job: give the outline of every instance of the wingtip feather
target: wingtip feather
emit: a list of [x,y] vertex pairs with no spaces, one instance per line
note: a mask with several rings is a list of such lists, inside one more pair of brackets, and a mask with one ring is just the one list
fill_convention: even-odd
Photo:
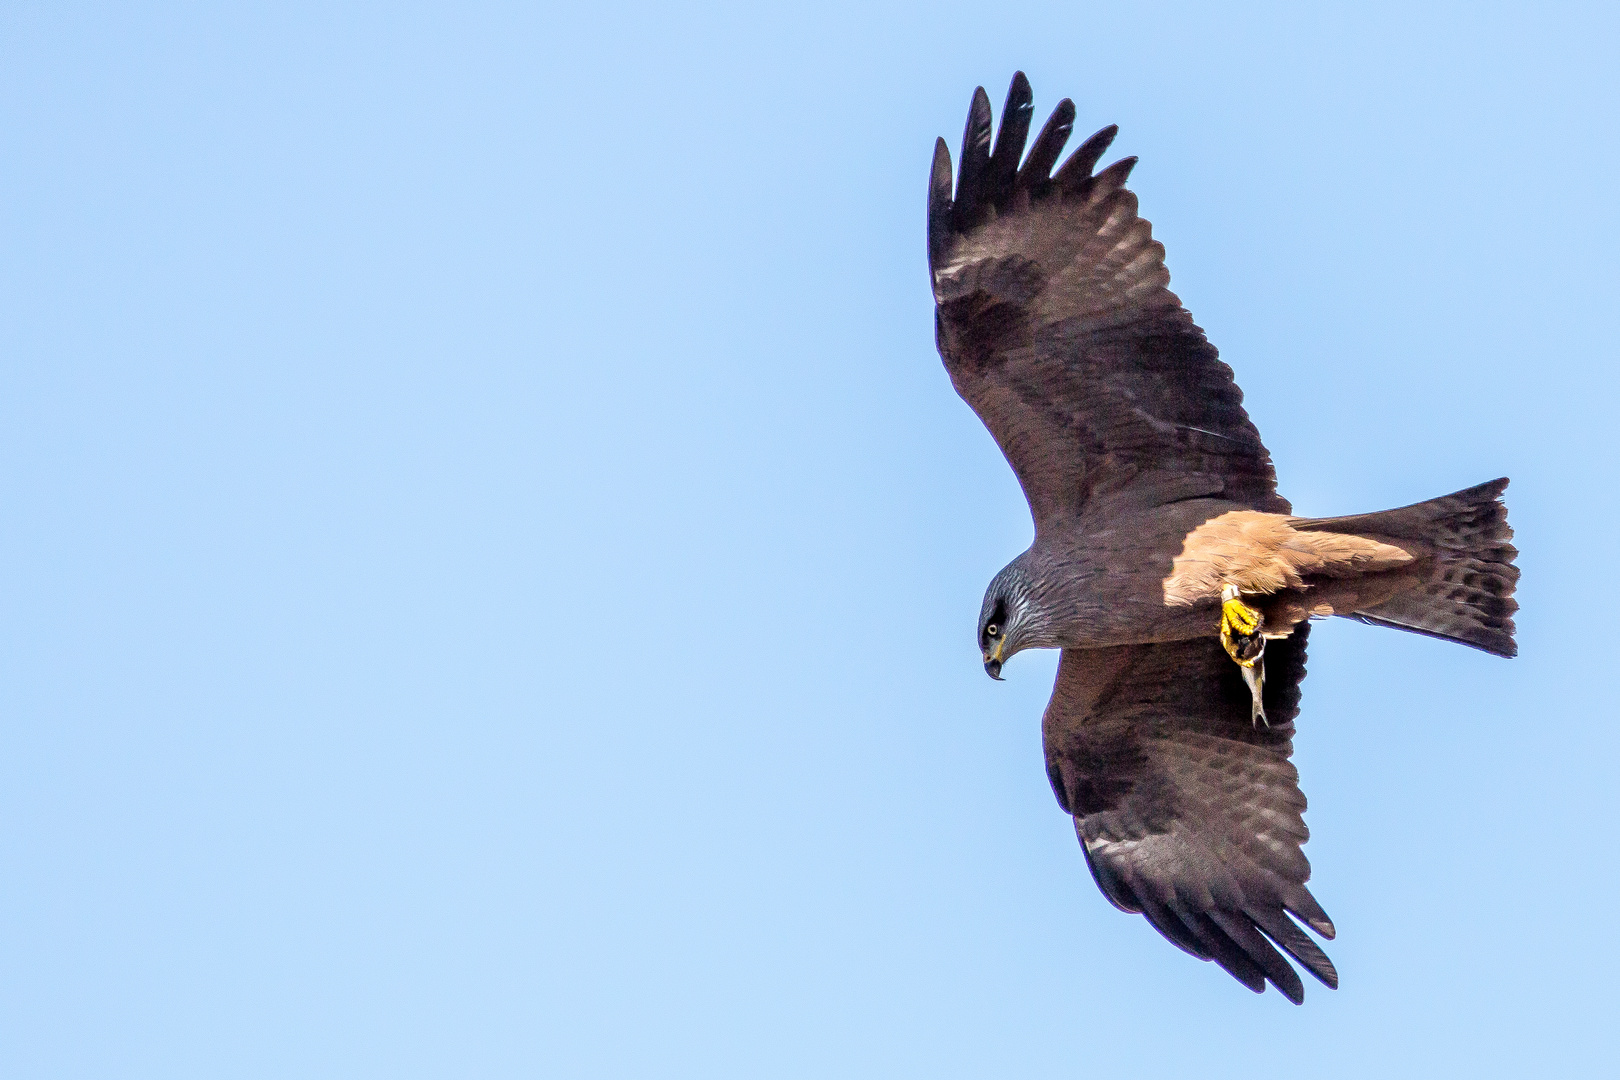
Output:
[[1046,183],[1050,178],[1051,172],[1071,134],[1075,117],[1075,107],[1071,99],[1064,98],[1058,104],[1038,135],[1026,161],[1018,174],[1017,182],[1020,187],[1035,188]]
[[1289,1000],[1296,1004],[1303,1003],[1304,985],[1298,973],[1261,933],[1245,914],[1217,909],[1209,912],[1207,916],[1249,961],[1263,970],[1267,979]]
[[1338,988],[1338,974],[1331,960],[1284,912],[1276,910],[1250,909],[1247,914],[1262,932],[1316,978],[1331,989]]
[[1033,113],[1032,92],[1027,79],[1021,71],[1015,73],[1009,89],[986,175],[986,199],[1001,209],[1013,191],[1020,160],[1023,154]]
[[1088,180],[1097,162],[1116,138],[1119,129],[1117,125],[1108,125],[1089,137],[1065,162],[1054,179],[1061,187],[1074,188]]
[[931,268],[935,266],[948,242],[951,215],[953,178],[951,156],[944,138],[937,138],[930,175],[927,217],[927,234],[929,263]]
[[1121,187],[1125,184],[1138,161],[1137,156],[1129,156],[1112,164],[1097,174],[1095,179],[1098,190],[1105,191]]
[[992,125],[991,104],[985,89],[981,86],[975,89],[970,106],[969,114],[965,125],[961,155],[964,168],[971,161],[981,156],[988,159]]
[[930,177],[930,199],[932,204],[942,200],[947,203],[951,200],[953,179],[952,172],[952,161],[947,142],[943,137],[936,138]]
[[990,100],[981,85],[975,89],[964,130],[955,200],[954,215],[957,219],[956,226],[960,231],[970,227],[981,202],[984,176],[989,164],[992,121]]

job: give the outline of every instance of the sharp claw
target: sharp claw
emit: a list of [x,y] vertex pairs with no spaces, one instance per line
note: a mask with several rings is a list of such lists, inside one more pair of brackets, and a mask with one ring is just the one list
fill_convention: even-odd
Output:
[[1260,612],[1246,604],[1240,599],[1234,597],[1223,602],[1222,607],[1223,624],[1240,634],[1246,636],[1254,634],[1258,629],[1262,620]]

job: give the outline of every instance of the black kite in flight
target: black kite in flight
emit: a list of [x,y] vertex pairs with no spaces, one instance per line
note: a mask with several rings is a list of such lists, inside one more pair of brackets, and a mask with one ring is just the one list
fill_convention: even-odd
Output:
[[1106,897],[1124,911],[1140,913],[1170,941],[1260,992],[1268,980],[1297,1004],[1304,986],[1284,952],[1331,988],[1338,982],[1332,962],[1293,919],[1332,939],[1334,926],[1308,889],[1303,797],[1290,758],[1310,618],[1335,615],[1452,640],[1512,657],[1517,568],[1499,480],[1401,509],[1340,518],[1295,518],[1228,367],[1170,289],[1163,251],[1124,185],[1135,158],[1092,172],[1118,129],[1104,127],[1054,171],[1076,113],[1065,98],[1024,155],[1032,114],[1030,86],[1016,74],[993,148],[991,106],[982,87],[974,93],[956,178],[945,141],[936,144],[929,194],[928,245],[938,347],[955,387],[990,430],[1017,475],[1034,516],[1035,542],[994,578],[985,595],[977,637],[989,675],[1026,647],[1063,649],[1056,684],[1043,724],[1047,771],[1059,805],[1072,816],[1091,872]]

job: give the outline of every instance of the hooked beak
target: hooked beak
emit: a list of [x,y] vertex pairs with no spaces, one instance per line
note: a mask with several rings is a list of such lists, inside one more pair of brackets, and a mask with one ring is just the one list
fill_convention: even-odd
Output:
[[1004,682],[1000,674],[1003,664],[1002,658],[1005,642],[1005,635],[996,640],[994,647],[984,653],[984,667],[987,674],[993,679]]

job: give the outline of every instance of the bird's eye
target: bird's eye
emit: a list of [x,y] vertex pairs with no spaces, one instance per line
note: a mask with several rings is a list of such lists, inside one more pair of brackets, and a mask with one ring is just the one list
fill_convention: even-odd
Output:
[[985,633],[988,638],[994,638],[1000,635],[1000,627],[994,623],[986,625]]

